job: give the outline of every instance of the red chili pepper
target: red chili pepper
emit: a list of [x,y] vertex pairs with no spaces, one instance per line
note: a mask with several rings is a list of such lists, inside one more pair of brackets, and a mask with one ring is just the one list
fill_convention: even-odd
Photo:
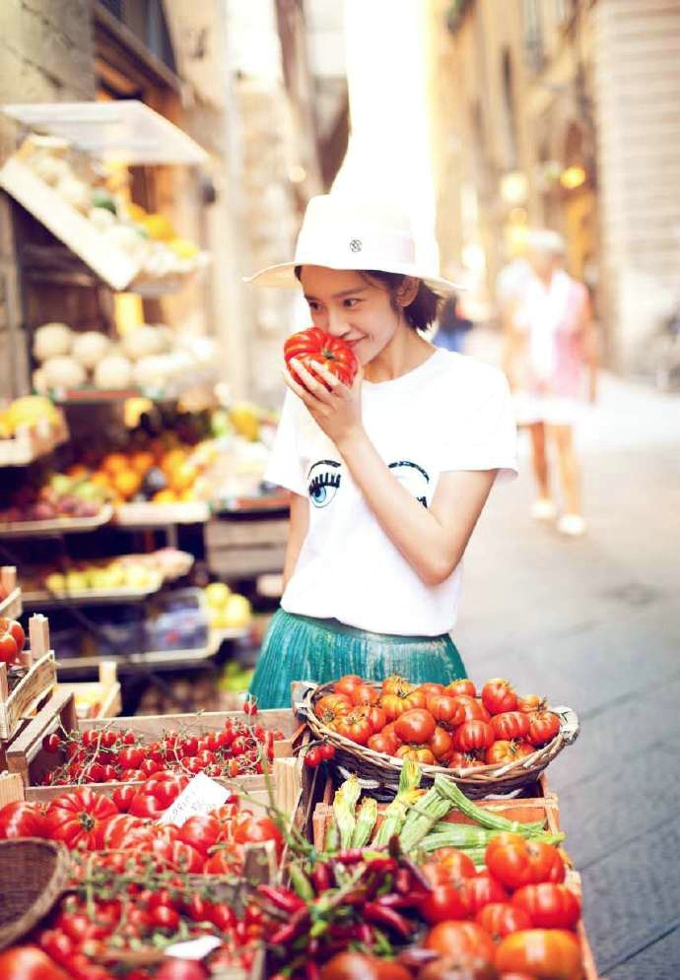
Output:
[[351,848],[339,852],[339,854],[335,857],[338,862],[344,865],[350,865],[358,863],[363,860],[363,852],[361,848]]
[[301,909],[306,909],[306,904],[296,893],[291,890],[262,884],[258,886],[257,893],[268,901],[276,908],[291,914]]
[[412,887],[412,876],[409,869],[405,868],[399,868],[395,876],[394,888],[400,894],[405,895],[409,893]]
[[331,869],[327,864],[316,864],[310,875],[312,883],[318,895],[328,890],[332,885],[333,879]]
[[382,906],[375,902],[368,902],[363,909],[363,915],[368,921],[391,929],[404,939],[408,938],[412,933],[414,926],[400,914],[393,909]]
[[368,946],[372,946],[375,934],[373,929],[368,923],[362,922],[357,926],[356,935],[357,940],[364,945]]
[[411,907],[414,903],[409,896],[399,894],[393,892],[380,896],[375,900],[377,904],[385,908],[393,908],[398,909]]
[[392,857],[378,857],[369,861],[367,867],[370,872],[378,874],[383,874],[394,873],[398,867],[397,863]]
[[296,939],[304,930],[309,920],[309,911],[306,906],[294,912],[289,923],[278,928],[269,938],[269,942],[274,945],[284,945]]
[[305,974],[306,980],[321,980],[321,971],[319,965],[312,959],[308,959],[305,964]]

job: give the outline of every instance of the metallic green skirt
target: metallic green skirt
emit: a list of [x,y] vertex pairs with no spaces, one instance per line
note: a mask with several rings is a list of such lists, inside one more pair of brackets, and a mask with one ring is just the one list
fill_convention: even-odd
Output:
[[399,674],[416,683],[432,682],[445,683],[468,676],[461,658],[449,634],[434,637],[398,636],[373,633],[345,625],[333,619],[318,619],[288,613],[280,608],[273,617],[262,648],[249,692],[257,698],[259,707],[265,709],[291,707],[291,684],[294,680],[327,683],[349,673],[357,674],[368,680],[381,680],[393,674]]

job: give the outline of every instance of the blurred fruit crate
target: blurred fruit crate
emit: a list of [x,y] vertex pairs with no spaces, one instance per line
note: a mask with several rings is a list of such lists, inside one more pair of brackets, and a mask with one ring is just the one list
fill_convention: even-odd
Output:
[[57,691],[74,695],[76,715],[79,719],[112,718],[119,714],[122,709],[121,687],[117,677],[117,665],[115,661],[108,661],[104,660],[99,663],[99,680],[95,682],[83,682],[67,684],[61,683],[57,684]]
[[22,426],[18,428],[13,438],[0,439],[0,467],[15,466],[25,466],[42,456],[51,452],[59,445],[68,440],[69,433],[63,416],[59,412],[59,421],[51,424],[47,418],[29,426]]
[[12,619],[17,619],[21,616],[23,609],[22,592],[18,585],[17,578],[17,571],[15,566],[1,566],[0,571],[0,617],[6,617]]
[[[24,649],[21,666],[8,668],[4,662],[0,664],[0,740],[6,742],[16,735],[25,719],[33,714],[41,701],[49,695],[56,682],[56,667],[54,653],[50,648],[48,623],[44,616],[36,614],[29,621],[30,649]],[[4,751],[8,750],[8,746],[3,746]]]

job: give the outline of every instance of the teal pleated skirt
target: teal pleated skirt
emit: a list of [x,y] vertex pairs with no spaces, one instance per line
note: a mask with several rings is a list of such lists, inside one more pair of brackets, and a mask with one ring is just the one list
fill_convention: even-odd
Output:
[[264,641],[250,689],[262,709],[284,708],[291,706],[291,684],[294,680],[327,683],[349,673],[357,674],[368,680],[380,681],[393,674],[399,674],[416,683],[432,682],[445,683],[468,676],[456,646],[448,634],[434,637],[398,636],[373,633],[345,625],[333,619],[318,619],[288,613],[280,608],[273,617]]

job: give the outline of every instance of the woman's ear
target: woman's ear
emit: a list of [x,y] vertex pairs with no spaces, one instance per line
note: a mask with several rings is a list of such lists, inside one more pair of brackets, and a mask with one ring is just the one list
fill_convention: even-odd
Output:
[[420,285],[420,280],[409,276],[405,276],[403,281],[396,291],[396,297],[397,301],[402,308],[408,307],[415,299],[418,293]]

